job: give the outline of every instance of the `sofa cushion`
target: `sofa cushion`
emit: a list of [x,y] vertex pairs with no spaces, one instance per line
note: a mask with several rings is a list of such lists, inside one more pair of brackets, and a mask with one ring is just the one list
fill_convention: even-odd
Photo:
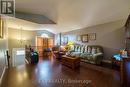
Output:
[[88,54],[87,57],[88,60],[93,60],[93,55],[92,54]]
[[91,47],[88,47],[87,50],[88,53],[91,53],[92,50]]
[[88,56],[84,53],[83,53],[79,56],[82,58],[84,58]]
[[97,47],[97,53],[102,53],[101,49]]
[[82,53],[78,52],[72,52],[70,55],[70,56],[75,57],[80,55]]
[[78,50],[77,49],[77,45],[74,45],[74,51]]
[[83,53],[84,51],[84,45],[81,46],[81,51],[79,52]]
[[75,54],[73,53],[70,54],[71,57],[75,57]]
[[74,45],[72,45],[69,50],[74,50]]
[[76,53],[78,50],[79,46],[77,45],[75,45],[74,50]]
[[97,53],[97,49],[93,47],[91,53],[92,54],[96,54]]
[[103,55],[103,53],[95,53],[97,54],[93,54],[93,60],[96,60],[96,57],[99,56]]
[[84,46],[84,53],[88,52],[87,51],[87,46],[88,45]]
[[77,52],[81,52],[81,46],[79,45],[77,49]]
[[77,53],[76,52],[75,57],[80,57],[81,53]]
[[90,54],[86,52],[87,53],[81,53],[80,57],[83,58],[88,58],[86,57]]

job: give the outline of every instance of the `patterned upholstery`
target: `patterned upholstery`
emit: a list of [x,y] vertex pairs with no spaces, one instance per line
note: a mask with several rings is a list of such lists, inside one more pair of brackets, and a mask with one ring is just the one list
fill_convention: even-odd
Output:
[[87,53],[91,53],[92,50],[91,47],[87,47]]
[[96,54],[97,53],[97,49],[93,47],[91,51],[91,54]]
[[84,53],[87,53],[87,44],[84,48]]
[[101,46],[95,45],[87,45],[89,46],[85,45],[74,45],[74,49],[73,47],[74,50],[70,50],[69,52],[69,56],[76,57],[80,57],[82,61],[83,61],[95,64],[100,64],[103,58],[103,48]]
[[83,53],[84,51],[84,47],[86,46],[82,45],[81,47],[81,51],[79,52]]

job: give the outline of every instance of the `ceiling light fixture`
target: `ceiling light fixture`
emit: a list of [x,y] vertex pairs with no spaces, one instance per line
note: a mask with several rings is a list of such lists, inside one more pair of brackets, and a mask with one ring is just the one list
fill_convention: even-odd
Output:
[[22,31],[22,26],[20,29],[20,38],[18,38],[18,40],[22,46],[24,43],[25,42],[27,41],[23,38]]

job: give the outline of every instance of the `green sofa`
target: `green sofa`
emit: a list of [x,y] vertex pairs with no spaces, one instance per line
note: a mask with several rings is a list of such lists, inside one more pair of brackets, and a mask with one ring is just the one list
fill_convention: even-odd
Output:
[[101,64],[101,62],[103,58],[103,48],[101,46],[95,45],[75,45],[67,52],[67,56],[76,57],[80,57],[81,58],[81,62],[82,61],[94,64]]

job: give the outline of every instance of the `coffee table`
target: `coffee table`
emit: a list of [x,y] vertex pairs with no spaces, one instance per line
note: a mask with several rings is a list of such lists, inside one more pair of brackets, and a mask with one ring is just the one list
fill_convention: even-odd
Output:
[[65,55],[63,56],[62,57],[62,64],[67,66],[73,69],[74,69],[80,66],[80,58],[72,57],[70,57]]

